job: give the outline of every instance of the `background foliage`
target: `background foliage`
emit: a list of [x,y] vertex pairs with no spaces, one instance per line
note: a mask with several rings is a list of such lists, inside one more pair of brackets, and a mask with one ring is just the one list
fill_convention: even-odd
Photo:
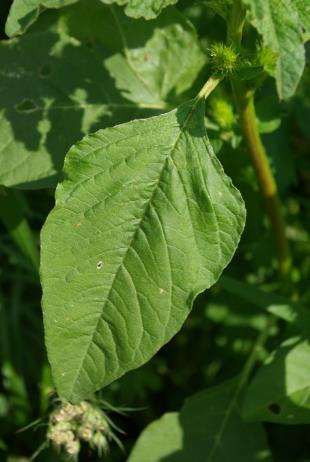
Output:
[[[286,220],[286,232],[293,258],[290,280],[285,286],[278,278],[276,256],[263,202],[243,137],[237,110],[228,80],[224,81],[207,100],[205,122],[212,145],[226,172],[241,192],[247,209],[246,227],[234,258],[216,285],[198,297],[181,331],[145,365],[128,373],[102,390],[98,396],[116,407],[136,408],[124,415],[112,411],[109,415],[126,434],[120,435],[126,454],[113,442],[106,460],[153,461],[164,461],[203,460],[207,452],[210,461],[237,460],[243,461],[310,462],[310,397],[309,300],[310,246],[308,236],[310,218],[309,185],[310,109],[308,49],[304,55],[304,44],[309,36],[309,10],[307,1],[243,0],[249,12],[244,39],[248,52],[236,78],[246,82],[264,69],[269,75],[257,89],[255,101],[258,125],[278,187]],[[40,284],[37,271],[39,234],[47,216],[54,206],[54,189],[62,174],[63,159],[69,148],[86,134],[137,118],[155,116],[166,112],[195,96],[212,71],[212,46],[226,40],[225,20],[231,8],[228,1],[178,1],[127,1],[51,0],[47,1],[3,0],[0,6],[1,33],[0,54],[0,201],[1,229],[0,349],[1,371],[0,400],[0,461],[26,462],[45,439],[47,419],[57,400],[44,345]],[[266,332],[271,312],[277,319],[270,328],[270,335],[258,352],[258,361],[248,387],[242,389],[247,361],[257,338]],[[49,447],[37,457],[43,461],[62,461],[63,456]],[[81,460],[102,460],[83,446]],[[16,431],[38,419],[44,424],[20,433]]]

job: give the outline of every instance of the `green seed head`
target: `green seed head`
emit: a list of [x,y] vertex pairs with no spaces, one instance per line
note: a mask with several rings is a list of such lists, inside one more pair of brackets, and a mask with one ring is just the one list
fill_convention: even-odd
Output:
[[238,61],[239,55],[231,46],[227,46],[221,43],[213,44],[210,49],[210,59],[212,66],[214,74],[222,76],[226,76],[233,73],[237,68]]
[[80,443],[78,440],[74,440],[69,442],[65,445],[65,449],[68,455],[73,456],[77,456],[80,450]]
[[97,449],[99,454],[103,454],[102,453],[107,451],[108,449],[108,442],[106,437],[100,432],[96,432],[94,436],[92,441],[94,445]]
[[111,435],[111,431],[106,417],[104,413],[101,409],[90,403],[82,401],[79,405],[74,405],[67,403],[63,404],[56,408],[50,417],[47,435],[48,440],[59,450],[63,450],[70,458],[76,460],[80,450],[81,442],[86,442],[100,454],[107,451],[108,447],[108,439]]

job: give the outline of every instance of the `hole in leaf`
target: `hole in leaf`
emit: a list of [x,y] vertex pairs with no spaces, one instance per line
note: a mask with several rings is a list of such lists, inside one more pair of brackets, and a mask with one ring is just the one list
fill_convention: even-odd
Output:
[[98,270],[102,268],[103,266],[103,261],[98,261],[96,266]]
[[30,112],[36,109],[37,106],[36,105],[33,100],[28,99],[24,99],[22,102],[18,103],[15,107],[18,112]]
[[39,69],[39,76],[42,78],[48,78],[51,74],[51,65],[47,63],[45,64],[43,64]]
[[271,413],[275,415],[279,415],[281,413],[281,409],[279,405],[280,404],[274,403],[273,403],[268,406],[268,409]]

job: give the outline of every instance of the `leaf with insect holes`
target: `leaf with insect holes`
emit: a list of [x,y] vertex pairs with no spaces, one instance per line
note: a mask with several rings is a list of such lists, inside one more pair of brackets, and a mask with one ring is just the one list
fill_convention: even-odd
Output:
[[[52,187],[56,185],[62,168],[64,156],[70,146],[86,134],[102,127],[112,126],[136,118],[146,117],[167,111],[182,94],[191,87],[197,75],[205,63],[205,56],[201,50],[193,27],[175,10],[165,11],[155,21],[131,20],[118,8],[105,7],[100,1],[81,0],[78,4],[58,11],[47,11],[26,34],[11,41],[1,41],[0,46],[0,183],[8,187],[31,188]],[[181,58],[184,65],[178,66]]]
[[125,13],[129,16],[135,18],[143,18],[148,20],[153,19],[160,14],[162,10],[168,6],[176,4],[178,0],[101,0],[102,2],[107,4],[111,4],[115,3],[119,5],[126,5],[125,9]]
[[50,214],[43,229],[41,241],[42,247],[41,272],[43,292],[43,306],[47,349],[58,393],[63,398],[74,401],[82,399],[129,371],[145,363],[180,329],[190,310],[197,294],[214,284],[234,253],[244,226],[245,210],[241,196],[224,172],[209,143],[204,126],[204,101],[193,100],[166,114],[143,120],[137,120],[98,132],[85,138],[70,150],[66,158],[64,170],[65,181],[57,187],[55,208]]
[[[285,424],[306,424],[310,423],[310,349],[309,340],[298,338],[292,338],[285,341],[278,349],[273,352],[257,372],[247,389],[243,409],[243,415],[245,419],[252,421],[264,421],[275,422]],[[306,329],[310,327],[309,321]]]
[[304,3],[304,7],[300,9],[301,1],[295,4],[295,0],[288,0],[284,1],[274,0],[242,0],[248,9],[249,20],[257,30],[262,37],[264,46],[272,50],[275,56],[275,63],[273,67],[269,66],[268,71],[276,80],[277,88],[279,96],[284,99],[292,96],[295,92],[303,71],[305,64],[305,54],[303,41],[302,24],[306,16],[306,4],[309,0]]
[[38,19],[40,12],[46,8],[52,8],[56,9],[64,7],[77,2],[79,0],[14,0],[11,6],[5,27],[5,33],[10,37],[23,33],[26,29]]
[[243,422],[239,414],[236,399],[236,389],[238,382],[238,378],[223,383],[218,386],[207,389],[189,397],[179,413],[168,413],[145,428],[136,443],[129,458],[128,462],[169,462],[213,462],[236,461],[241,462],[258,461],[271,462],[271,456],[262,426],[258,424],[250,424]]

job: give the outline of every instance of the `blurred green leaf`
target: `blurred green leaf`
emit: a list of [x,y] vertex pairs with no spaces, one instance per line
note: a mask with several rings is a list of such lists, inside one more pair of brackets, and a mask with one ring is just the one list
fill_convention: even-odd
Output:
[[7,415],[9,406],[8,401],[6,396],[2,394],[0,394],[0,418],[2,418],[6,416]]
[[253,285],[247,284],[229,276],[223,275],[219,282],[224,289],[229,292],[239,296],[240,298],[260,307],[278,317],[288,322],[296,323],[302,331],[310,331],[310,311],[303,307],[299,304],[277,294],[266,292]]
[[6,450],[7,448],[6,444],[5,443],[1,438],[0,441],[0,450]]
[[8,36],[11,37],[15,35],[23,33],[26,29],[38,19],[40,12],[46,8],[60,8],[74,3],[79,0],[13,0],[12,6],[11,6],[5,27],[5,31]]
[[128,16],[135,18],[140,18],[142,17],[149,20],[154,18],[159,15],[164,8],[170,5],[174,5],[179,0],[101,0],[102,2],[107,4],[111,4],[115,3],[119,5],[126,5],[125,12]]
[[[295,92],[303,71],[305,63],[304,48],[301,23],[299,17],[299,13],[293,0],[282,1],[276,0],[243,0],[244,5],[248,7],[249,20],[262,36],[264,46],[272,50],[276,57],[276,64],[272,70],[269,70],[272,76],[276,78],[277,88],[279,96],[284,99],[291,97]],[[306,8],[302,8],[303,13]]]
[[31,462],[31,459],[30,459],[26,457],[13,456],[9,456],[7,460],[7,462]]
[[[182,447],[183,440],[184,436],[179,414],[180,413],[175,412],[173,413],[167,413],[157,420],[147,426],[139,437],[129,457],[128,462],[145,462],[146,459],[148,462],[173,461],[173,454],[178,453]],[[179,462],[183,460],[180,455]]]
[[[137,46],[136,41],[137,25],[132,29],[132,22],[121,15],[117,19],[119,34],[123,36],[124,45],[124,53],[116,53],[105,61],[106,66],[110,74],[114,79],[117,87],[125,98],[135,103],[165,108],[165,102],[173,100],[174,95],[179,95],[190,88],[206,61],[206,57],[201,50],[194,29],[177,14],[171,11],[159,20],[148,23],[142,22],[150,32],[150,23],[152,27],[152,34],[141,46]],[[139,36],[144,35],[146,31],[139,30]]]
[[244,423],[241,419],[236,401],[236,389],[238,385],[238,378],[224,383],[216,387],[204,390],[188,398],[179,413],[166,414],[158,420],[150,424],[142,433],[138,439],[127,462],[186,462],[190,461],[201,462],[214,462],[233,461],[237,460],[241,462],[260,461],[271,462],[271,457],[261,425]]
[[2,187],[0,190],[0,219],[6,227],[10,236],[16,243],[26,258],[31,264],[35,272],[38,272],[39,262],[39,254],[38,247],[31,229],[25,216],[21,201],[19,199],[18,193],[12,190]]
[[274,351],[266,361],[259,369],[247,389],[245,395],[242,414],[245,419],[251,421],[265,421],[289,424],[301,424],[310,423],[310,349],[309,340],[293,338],[284,342],[278,349]]
[[229,14],[231,10],[232,2],[232,0],[204,0],[208,7],[209,7],[222,17],[222,18],[226,20],[229,18]]
[[[308,65],[305,70],[303,78],[298,88],[296,97],[293,102],[294,113],[296,121],[301,130],[303,135],[309,140],[310,138],[310,132],[309,128],[310,124],[310,94],[309,90],[310,82],[310,66]],[[302,140],[298,139],[298,143],[302,143]]]
[[11,412],[14,416],[15,422],[18,426],[24,425],[29,417],[30,409],[29,397],[27,391],[25,384],[24,379],[21,374],[17,372],[14,368],[12,363],[6,360],[2,366],[1,371],[3,379],[3,385],[5,390],[8,395],[9,400],[8,400]]
[[270,133],[276,130],[280,127],[283,114],[281,105],[275,92],[270,92],[269,88],[264,92],[264,87],[260,90],[263,95],[255,104],[258,128],[260,133]]
[[267,133],[263,135],[263,140],[272,169],[277,182],[279,191],[283,193],[286,190],[296,184],[297,180],[295,160],[294,153],[290,145],[290,136],[288,119],[282,121],[281,127],[271,133]]
[[[166,101],[174,91],[177,95],[189,88],[206,60],[199,47],[194,30],[175,10],[166,11],[157,20],[149,22],[130,20],[120,10],[107,7],[96,0],[92,0],[91,7],[88,0],[59,12],[47,12],[28,33],[20,38],[0,44],[1,69],[0,74],[1,95],[0,110],[0,130],[2,134],[0,144],[0,183],[6,186],[15,186],[27,188],[53,187],[58,179],[65,153],[71,145],[84,135],[101,127],[109,126],[135,118],[161,113],[170,108]],[[179,66],[180,56],[184,65]],[[110,34],[112,28],[113,41]]]

